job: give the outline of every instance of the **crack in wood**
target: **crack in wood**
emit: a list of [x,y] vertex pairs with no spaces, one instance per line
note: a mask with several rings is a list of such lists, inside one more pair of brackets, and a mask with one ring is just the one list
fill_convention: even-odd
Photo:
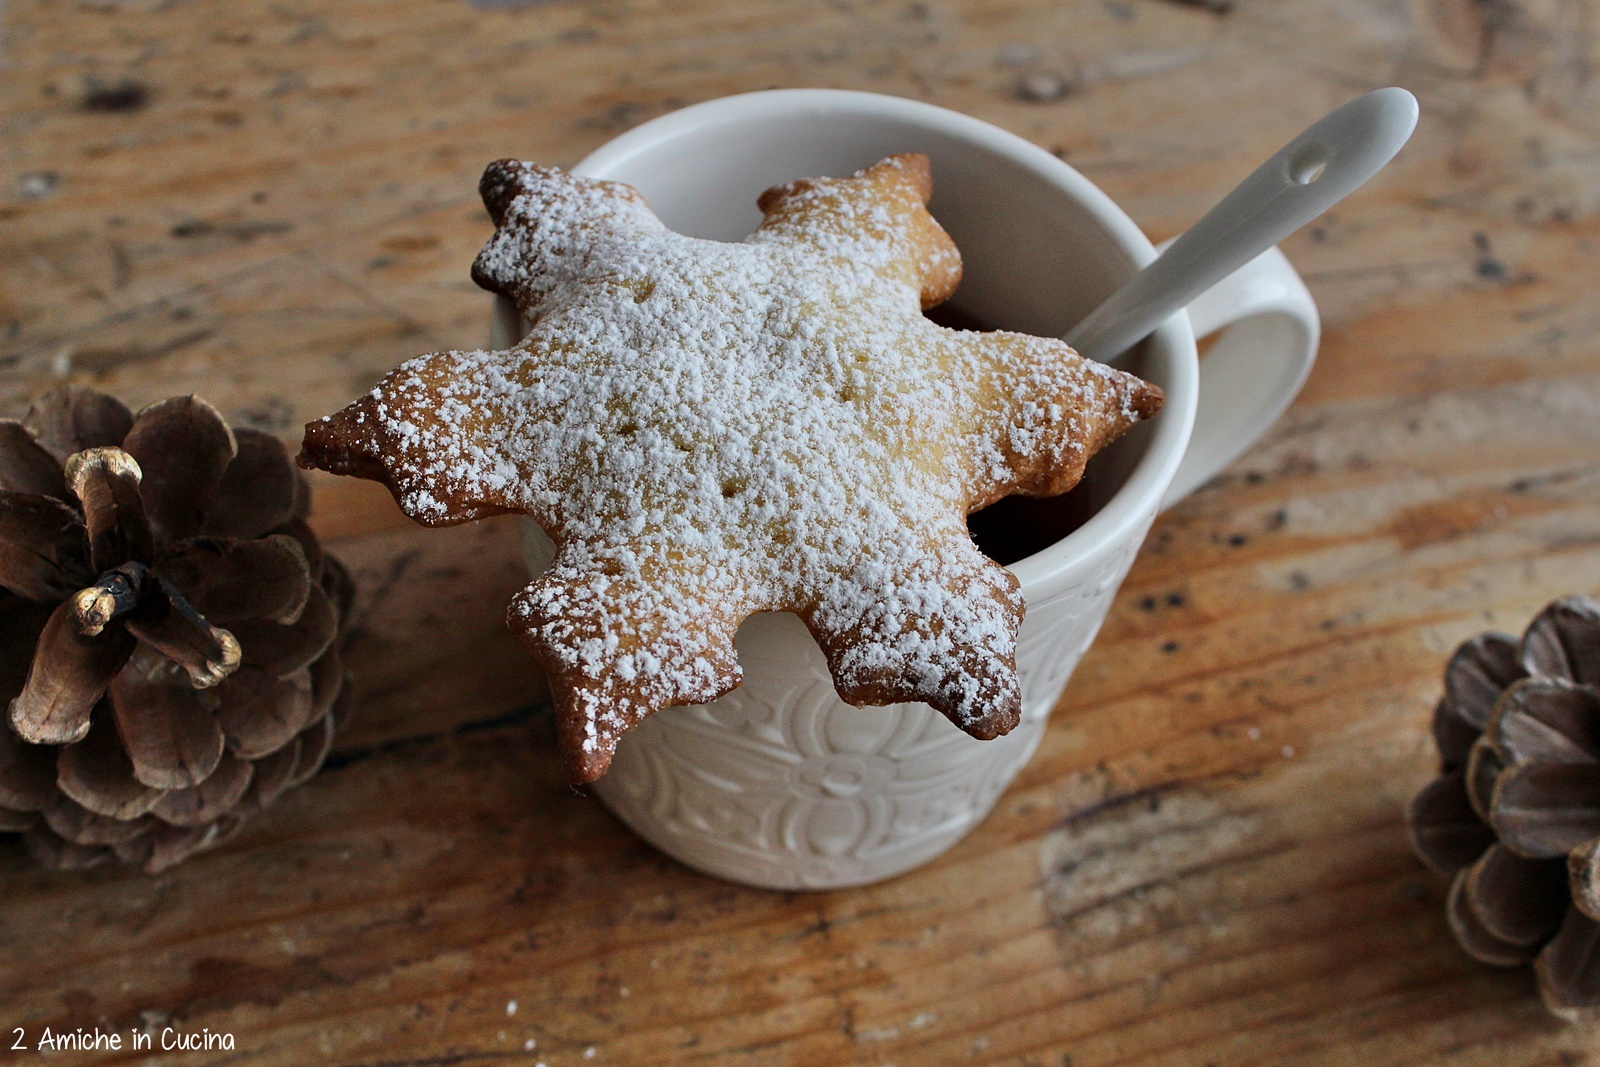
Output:
[[323,766],[323,772],[336,771],[355,764],[401,751],[422,749],[447,739],[491,731],[530,722],[551,711],[548,703],[535,703],[515,708],[499,715],[466,721],[451,728],[396,737],[375,744],[335,748],[328,756]]

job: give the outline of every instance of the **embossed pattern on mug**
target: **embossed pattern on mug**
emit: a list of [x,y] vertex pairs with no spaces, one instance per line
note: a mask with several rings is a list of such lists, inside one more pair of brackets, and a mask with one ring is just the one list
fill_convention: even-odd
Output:
[[[1116,548],[1083,580],[1031,605],[1019,636],[1018,666],[1023,695],[1023,722],[1009,735],[987,742],[973,741],[924,704],[856,708],[839,700],[816,649],[784,661],[754,651],[743,687],[710,704],[664,710],[641,725],[619,745],[616,761],[594,788],[617,815],[663,850],[690,865],[737,880],[779,888],[830,888],[875,880],[906,871],[943,852],[981,821],[1033,752],[1070,673],[1091,643],[1143,539],[1141,534]],[[756,622],[770,632],[749,643],[782,640],[790,648],[811,642],[797,619],[768,617]]]

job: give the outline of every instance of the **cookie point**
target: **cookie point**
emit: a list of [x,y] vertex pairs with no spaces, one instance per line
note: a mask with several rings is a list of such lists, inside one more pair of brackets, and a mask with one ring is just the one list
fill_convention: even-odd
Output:
[[1152,418],[1163,408],[1165,400],[1164,391],[1156,385],[1136,379],[1139,383],[1140,388],[1135,388],[1130,405],[1136,417],[1141,420]]
[[497,226],[502,224],[514,199],[523,189],[523,179],[529,168],[527,163],[511,158],[503,158],[491,162],[485,169],[479,183],[479,193],[491,217]]
[[873,175],[890,175],[915,189],[925,203],[932,194],[932,170],[929,156],[919,152],[893,154],[869,168],[865,173]]
[[386,480],[387,471],[362,429],[366,421],[364,407],[370,398],[364,397],[340,411],[305,424],[301,448],[296,457],[297,466],[307,470],[320,470],[381,481]]

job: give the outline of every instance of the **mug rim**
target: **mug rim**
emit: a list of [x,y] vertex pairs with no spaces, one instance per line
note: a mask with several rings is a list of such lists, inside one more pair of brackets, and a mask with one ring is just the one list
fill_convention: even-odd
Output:
[[[911,123],[939,130],[1027,168],[1082,206],[1138,271],[1157,256],[1154,246],[1130,217],[1106,194],[1073,167],[1025,138],[978,118],[919,100],[858,90],[791,88],[740,93],[696,103],[640,124],[596,148],[571,169],[574,174],[600,178],[666,142],[709,125],[733,125],[782,113],[810,112],[817,118],[831,111]],[[1192,432],[1198,400],[1198,355],[1188,313],[1178,313],[1159,327],[1145,343],[1163,353],[1170,372],[1163,409],[1153,422],[1152,435],[1121,485],[1080,527],[1050,545],[1008,565],[1026,592],[1046,592],[1072,571],[1129,540],[1139,540],[1175,476]]]

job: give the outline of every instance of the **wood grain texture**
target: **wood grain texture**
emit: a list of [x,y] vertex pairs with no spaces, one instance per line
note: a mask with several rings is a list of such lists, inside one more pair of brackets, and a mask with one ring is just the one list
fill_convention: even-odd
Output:
[[[1158,523],[1098,641],[1070,685],[1037,756],[988,821],[939,862],[882,886],[810,896],[741,890],[664,860],[560,779],[542,685],[500,621],[521,576],[514,524],[417,530],[373,486],[318,479],[316,523],[361,582],[360,625],[350,655],[364,703],[325,772],[254,822],[235,843],[160,876],[38,874],[15,843],[0,844],[0,1046],[16,1028],[166,1025],[233,1033],[238,1051],[157,1056],[169,1064],[1004,1064],[1029,1067],[1600,1063],[1600,1033],[1547,1021],[1528,975],[1470,964],[1445,929],[1442,884],[1409,856],[1400,811],[1433,768],[1425,726],[1449,649],[1481,627],[1519,628],[1546,600],[1568,592],[1600,593],[1600,77],[1600,6],[1590,0],[1002,0],[390,0],[384,4],[10,0],[0,12],[0,409],[64,380],[97,384],[136,403],[198,390],[232,418],[296,439],[299,423],[340,406],[405,357],[486,340],[487,301],[466,272],[489,227],[473,192],[483,164],[506,154],[566,165],[626,127],[689,102],[769,86],[832,85],[911,95],[975,114],[1051,148],[1095,179],[1158,239],[1179,231],[1288,136],[1356,91],[1397,82],[1418,92],[1425,116],[1412,144],[1378,180],[1286,244],[1326,316],[1322,357],[1302,398],[1262,444]],[[131,1062],[99,1052],[52,1063]]]

